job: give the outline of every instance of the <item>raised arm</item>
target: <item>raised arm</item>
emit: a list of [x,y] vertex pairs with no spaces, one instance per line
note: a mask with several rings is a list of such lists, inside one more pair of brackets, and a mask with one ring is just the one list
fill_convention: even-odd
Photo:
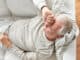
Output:
[[[43,19],[46,19],[48,15],[52,15],[53,15],[52,11],[49,9],[46,2],[48,1],[45,0],[33,0],[34,5],[41,11]],[[54,16],[52,16],[52,17],[53,17]]]

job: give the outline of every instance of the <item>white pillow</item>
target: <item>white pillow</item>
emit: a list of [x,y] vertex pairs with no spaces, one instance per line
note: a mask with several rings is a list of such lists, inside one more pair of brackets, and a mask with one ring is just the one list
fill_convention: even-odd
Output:
[[6,0],[0,0],[0,17],[9,16],[10,14],[8,9],[6,5]]
[[33,0],[7,0],[7,3],[8,7],[14,16],[29,16],[27,17],[35,16],[37,12],[37,10],[32,1]]

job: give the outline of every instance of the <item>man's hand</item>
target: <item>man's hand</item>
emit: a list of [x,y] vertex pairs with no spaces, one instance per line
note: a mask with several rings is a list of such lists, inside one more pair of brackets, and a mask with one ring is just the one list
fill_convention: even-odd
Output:
[[10,48],[12,44],[9,38],[8,39],[8,35],[4,33],[4,34],[0,36],[0,41],[6,48]]
[[52,11],[47,7],[43,7],[42,10],[42,15],[44,22],[48,19],[46,18],[49,17],[48,22],[48,24],[46,22],[46,25],[49,25],[53,24],[55,21]]

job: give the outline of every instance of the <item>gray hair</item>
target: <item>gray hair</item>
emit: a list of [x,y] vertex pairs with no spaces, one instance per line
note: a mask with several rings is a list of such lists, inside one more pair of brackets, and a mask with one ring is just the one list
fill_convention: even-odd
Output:
[[62,15],[58,16],[57,19],[58,21],[63,22],[63,27],[59,30],[58,34],[64,35],[65,34],[71,31],[72,29],[72,21],[71,20],[68,16]]

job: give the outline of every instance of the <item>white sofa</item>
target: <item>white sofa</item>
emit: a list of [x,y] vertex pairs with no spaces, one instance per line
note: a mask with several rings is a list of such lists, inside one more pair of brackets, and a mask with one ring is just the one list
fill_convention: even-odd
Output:
[[[10,17],[12,14],[11,13],[13,13],[13,18],[16,15],[16,16],[24,16],[28,14],[33,15],[27,12],[27,14],[25,13],[26,12],[26,10],[21,10],[19,11],[19,9],[23,8],[23,9],[26,8],[26,6],[24,6],[25,2],[23,3],[23,5],[21,4],[22,1],[20,0],[20,2],[17,2],[15,3],[16,5],[15,6],[20,6],[18,8],[16,7],[15,9],[14,7],[10,6],[13,5],[13,3],[10,3],[7,0],[0,0],[0,21],[9,19],[10,21],[11,17]],[[76,40],[73,41],[67,48],[67,50],[64,52],[63,60],[76,60]],[[33,13],[35,15],[34,11],[36,11],[35,8],[32,8],[32,10],[34,9],[34,11],[31,11],[31,13]],[[55,59],[55,56],[53,56],[53,58],[51,58],[51,60],[57,60]],[[76,33],[79,33],[78,28]],[[1,55],[1,52],[0,52],[0,59],[2,55]],[[20,5],[17,5],[17,3],[20,3]],[[2,29],[0,29],[0,31],[2,31]],[[12,0],[9,0],[9,1],[12,1]],[[76,37],[78,34],[76,34]],[[24,13],[21,13],[24,12]],[[7,2],[6,2],[7,1]],[[14,2],[14,1],[13,1]],[[9,3],[9,4],[8,3]],[[21,6],[22,5],[22,6]],[[31,5],[32,6],[32,5]],[[27,16],[28,17],[28,16]],[[0,22],[1,23],[1,22]],[[1,26],[1,25],[0,26]],[[5,28],[5,27],[4,27]],[[3,54],[3,53],[2,53]],[[69,59],[68,59],[69,58]]]

